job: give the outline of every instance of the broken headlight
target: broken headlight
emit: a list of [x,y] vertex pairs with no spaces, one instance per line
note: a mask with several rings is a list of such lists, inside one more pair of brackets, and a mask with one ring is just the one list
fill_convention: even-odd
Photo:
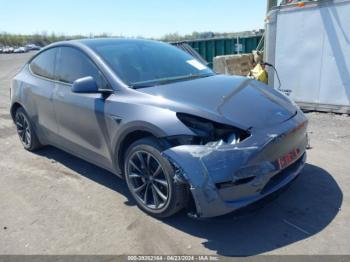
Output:
[[189,128],[192,132],[196,134],[198,144],[206,145],[207,144],[217,145],[218,144],[237,144],[251,135],[247,132],[238,128],[216,122],[203,118],[183,113],[177,113],[177,116],[180,121]]

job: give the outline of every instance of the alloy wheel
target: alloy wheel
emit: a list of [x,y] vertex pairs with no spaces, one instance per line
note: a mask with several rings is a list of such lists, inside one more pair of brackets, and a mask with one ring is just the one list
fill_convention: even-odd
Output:
[[29,122],[27,118],[22,112],[18,112],[16,115],[16,121],[15,122],[18,134],[22,143],[25,147],[30,147],[32,139],[32,137]]
[[169,199],[169,182],[160,163],[151,153],[143,151],[135,151],[130,157],[128,162],[127,173],[128,178],[131,189],[134,195],[143,205],[149,209],[154,210],[161,210],[167,203]]

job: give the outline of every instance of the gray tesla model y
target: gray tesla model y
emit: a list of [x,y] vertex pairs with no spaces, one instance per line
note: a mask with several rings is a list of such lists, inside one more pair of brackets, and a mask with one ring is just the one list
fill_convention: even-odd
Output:
[[187,206],[192,206],[193,214],[199,217],[210,217],[224,214],[252,203],[268,195],[289,183],[299,174],[305,163],[307,139],[307,119],[297,106],[282,94],[257,81],[241,77],[218,75],[187,53],[171,45],[155,41],[118,39],[95,39],[89,40],[70,41],[53,44],[43,49],[27,62],[13,80],[11,91],[11,114],[16,125],[19,137],[25,149],[32,151],[44,145],[52,145],[104,168],[125,179],[132,196],[141,209],[156,217],[167,217]]

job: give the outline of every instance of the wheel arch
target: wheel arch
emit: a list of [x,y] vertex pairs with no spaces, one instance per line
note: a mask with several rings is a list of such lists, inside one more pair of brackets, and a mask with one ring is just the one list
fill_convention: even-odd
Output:
[[152,137],[160,140],[158,141],[166,147],[166,140],[161,138],[167,137],[163,131],[158,128],[147,125],[145,126],[141,126],[138,124],[129,127],[123,130],[123,132],[119,135],[117,140],[114,144],[114,165],[119,175],[120,173],[123,178],[123,170],[125,153],[131,144],[140,139],[148,137]]
[[15,102],[11,105],[10,110],[10,114],[13,120],[15,120],[15,114],[18,108],[23,108],[25,111],[25,109],[22,104],[18,103],[20,102]]

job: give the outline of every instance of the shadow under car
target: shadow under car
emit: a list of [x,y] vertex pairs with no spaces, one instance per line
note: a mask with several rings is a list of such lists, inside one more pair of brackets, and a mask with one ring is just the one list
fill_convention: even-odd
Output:
[[[195,219],[188,217],[186,211],[181,212],[169,218],[161,220],[170,226],[189,234],[206,240],[202,243],[204,247],[215,252],[219,255],[232,256],[247,256],[260,254],[295,243],[318,233],[328,226],[339,212],[343,199],[342,191],[333,177],[328,172],[321,168],[307,163],[298,178],[285,188],[249,206],[224,216],[207,219]],[[129,199],[125,205],[135,205],[125,183],[118,177],[107,171],[53,147],[47,147],[36,152],[37,154],[56,161],[60,163],[91,180],[124,195]]]

